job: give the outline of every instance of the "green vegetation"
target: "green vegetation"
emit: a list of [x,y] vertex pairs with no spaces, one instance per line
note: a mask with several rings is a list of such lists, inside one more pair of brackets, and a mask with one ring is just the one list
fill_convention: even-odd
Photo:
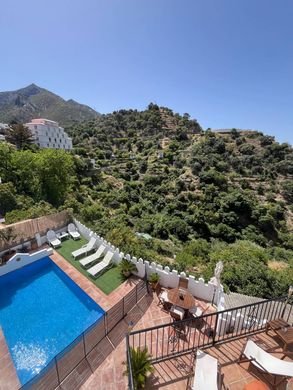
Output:
[[[130,356],[132,368],[132,372],[134,385],[134,389],[137,390],[145,388],[146,380],[148,375],[154,372],[154,368],[150,361],[151,357],[149,353],[147,348],[142,349],[138,348],[130,348]],[[129,375],[129,368],[127,364],[127,368],[123,375]]]
[[[69,209],[84,223],[118,247],[124,252],[143,259],[160,263],[198,276],[211,277],[217,258],[224,261],[223,281],[227,289],[263,297],[285,294],[293,276],[292,194],[293,154],[291,145],[276,143],[273,138],[256,132],[242,132],[235,129],[229,134],[216,134],[209,131],[203,133],[196,120],[191,120],[188,114],[180,115],[151,103],[145,111],[123,110],[100,116],[95,120],[74,125],[66,129],[73,138],[75,148],[72,153],[33,149],[19,151],[5,143],[0,143],[0,175],[3,183],[0,187],[0,213],[5,215],[7,223],[55,210]],[[149,234],[152,238],[148,240],[137,236],[136,232]]]
[[131,274],[137,271],[135,264],[130,261],[126,259],[122,259],[118,266],[118,268],[122,277],[127,278],[131,276]]
[[62,241],[62,245],[57,250],[60,255],[67,260],[73,264],[79,261],[75,261],[71,255],[72,252],[80,248],[87,243],[87,241],[84,237],[80,236],[82,237],[78,240],[69,239],[65,240]]
[[68,240],[62,241],[62,246],[57,249],[58,253],[69,262],[92,282],[107,295],[113,291],[123,282],[123,278],[122,278],[118,267],[114,266],[105,272],[96,279],[91,278],[87,272],[80,264],[78,260],[74,260],[71,254],[73,251],[78,249],[87,242],[83,237],[79,240],[74,240],[70,239]]
[[18,149],[22,149],[27,146],[33,143],[33,137],[31,132],[30,129],[22,124],[13,124],[7,132],[6,135],[6,140],[11,143],[15,145]]

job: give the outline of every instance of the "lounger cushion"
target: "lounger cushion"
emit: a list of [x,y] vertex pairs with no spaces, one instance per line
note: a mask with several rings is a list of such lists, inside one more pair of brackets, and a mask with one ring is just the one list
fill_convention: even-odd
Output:
[[278,358],[265,351],[256,344],[252,340],[248,340],[245,348],[243,353],[248,359],[252,359],[252,364],[262,371],[266,371],[274,375],[289,376],[287,377],[293,376],[293,362],[285,361]]
[[196,362],[194,380],[192,390],[218,390],[218,364],[217,359],[207,354],[198,349],[196,357]]
[[109,266],[112,260],[112,258],[114,254],[113,252],[108,251],[105,257],[102,262],[98,263],[88,270],[88,273],[92,275],[93,276],[95,276],[100,272]]
[[94,249],[95,246],[97,241],[93,236],[88,243],[82,247],[78,249],[77,250],[72,252],[72,256],[75,258],[84,254],[86,254]]

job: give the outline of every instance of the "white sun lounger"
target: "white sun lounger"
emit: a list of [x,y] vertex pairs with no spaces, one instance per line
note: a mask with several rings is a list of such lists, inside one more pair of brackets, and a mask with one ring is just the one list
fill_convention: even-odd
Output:
[[61,246],[61,241],[57,238],[56,234],[53,230],[49,230],[46,235],[48,243],[54,248]]
[[82,266],[85,267],[90,264],[97,260],[101,257],[104,252],[106,248],[104,245],[101,245],[97,250],[96,252],[91,255],[86,257],[83,259],[79,261]]
[[97,241],[97,239],[93,237],[91,237],[90,241],[86,244],[84,245],[80,248],[72,252],[72,256],[76,259],[78,257],[83,255],[87,255],[90,252],[95,248]]
[[217,359],[213,357],[208,354],[201,351],[202,350],[197,350],[195,371],[193,383],[192,390],[217,390],[221,387],[218,386],[218,363]]
[[88,273],[93,276],[95,277],[96,276],[102,271],[109,267],[111,264],[112,259],[114,254],[114,252],[108,251],[103,260],[99,263],[88,269]]
[[[265,374],[269,374],[275,377],[274,382],[270,384],[275,388],[288,377],[293,377],[293,362],[285,361],[278,358],[265,351],[261,348],[252,340],[248,340],[246,345],[240,357],[239,362],[244,361],[250,361],[254,366]],[[277,383],[275,376],[281,376],[285,377]],[[242,360],[243,354],[247,358]]]
[[79,232],[78,231],[76,227],[73,223],[70,223],[68,226],[68,232],[71,237],[75,240],[80,238],[81,237]]

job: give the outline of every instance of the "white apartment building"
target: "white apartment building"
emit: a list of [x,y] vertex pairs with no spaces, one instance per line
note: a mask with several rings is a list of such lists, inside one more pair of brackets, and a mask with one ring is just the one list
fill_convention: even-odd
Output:
[[46,148],[63,149],[68,150],[72,149],[72,140],[67,134],[62,127],[60,127],[58,123],[54,121],[46,119],[40,118],[38,119],[32,119],[31,122],[25,124],[31,131],[35,139],[35,143],[41,148]]

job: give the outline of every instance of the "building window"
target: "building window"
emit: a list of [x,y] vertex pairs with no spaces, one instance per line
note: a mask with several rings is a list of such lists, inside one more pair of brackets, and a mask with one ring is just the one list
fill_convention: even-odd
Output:
[[51,143],[51,138],[49,136],[49,140]]
[[34,125],[34,129],[37,129],[37,125]]

